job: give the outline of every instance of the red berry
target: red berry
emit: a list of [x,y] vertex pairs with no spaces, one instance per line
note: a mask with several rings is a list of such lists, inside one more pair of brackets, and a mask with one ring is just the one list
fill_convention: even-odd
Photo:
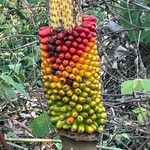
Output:
[[78,46],[77,42],[73,42],[72,45],[73,47],[77,47]]
[[50,36],[51,32],[52,32],[52,28],[48,27],[41,27],[39,30],[39,36],[42,37]]
[[63,63],[64,66],[67,66],[69,62],[66,60],[64,60]]
[[66,59],[71,59],[71,57],[70,53],[66,53],[65,56]]
[[54,56],[50,57],[51,64],[52,63],[54,63],[56,59],[56,58],[57,57]]
[[84,50],[84,45],[83,44],[79,44],[78,47],[79,49]]
[[72,34],[73,30],[70,28],[65,31],[70,35]]
[[53,69],[59,70],[57,69],[59,69],[59,65],[55,63],[54,65],[53,63]]
[[86,37],[89,39],[93,38],[92,37],[92,34],[90,34]]
[[82,26],[76,26],[75,28],[75,32],[76,31],[79,33],[81,33],[83,29]]
[[40,38],[40,43],[44,44],[48,44],[48,43],[51,39],[51,37],[43,37],[45,38]]
[[61,33],[60,33],[56,36],[60,39],[63,39],[65,35],[62,31]]
[[77,38],[76,41],[77,43],[81,43],[82,41],[82,39],[81,38]]
[[80,35],[80,36],[82,39],[86,38],[86,35],[83,31]]
[[73,54],[75,53],[76,49],[74,48],[70,48],[70,53]]
[[83,31],[88,34],[89,32],[90,34],[90,30],[87,28],[83,28]]
[[91,33],[93,37],[96,37],[96,33],[94,32]]
[[73,40],[74,39],[72,35],[68,36],[69,41],[70,40]]
[[64,53],[60,53],[59,56],[60,59],[63,59],[65,55]]
[[55,44],[56,43],[58,45],[62,44],[62,41],[60,40],[56,40]]
[[73,35],[76,37],[80,34],[76,31],[73,31]]
[[65,45],[69,47],[70,45],[71,47],[71,41],[67,41],[66,40]]
[[62,52],[67,52],[68,51],[68,47],[64,45],[62,47]]
[[88,43],[88,39],[83,39],[83,44],[87,44]]
[[77,55],[81,56],[83,53],[83,51],[81,50],[77,50],[76,53]]
[[61,64],[62,60],[59,58],[57,58],[56,61],[57,64]]

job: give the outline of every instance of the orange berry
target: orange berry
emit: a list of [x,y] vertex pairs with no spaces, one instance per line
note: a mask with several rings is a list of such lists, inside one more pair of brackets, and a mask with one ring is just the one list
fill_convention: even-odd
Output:
[[73,74],[78,74],[79,72],[80,71],[76,68],[73,68],[72,71]]
[[60,65],[59,68],[59,70],[63,71],[64,69],[65,71],[65,67],[62,65]]
[[69,78],[73,80],[74,78],[75,80],[75,75],[74,74],[70,74],[69,77]]
[[88,45],[89,46],[85,47],[84,51],[87,52],[89,52],[91,49],[92,48]]
[[81,57],[80,57],[78,61],[79,63],[83,64],[85,60],[85,58]]
[[64,60],[63,63],[64,66],[67,66],[69,62],[67,61],[69,60]]
[[71,66],[69,67],[74,67],[75,65],[76,64],[72,61],[70,61],[69,65]]
[[72,70],[70,66],[67,66],[66,69],[67,72],[71,72]]
[[76,119],[72,116],[70,116],[66,119],[68,124],[72,124],[74,121]]
[[79,60],[79,56],[77,55],[73,55],[72,60],[75,62]]
[[67,77],[69,76],[68,72],[64,71],[62,72],[62,76],[66,78]]

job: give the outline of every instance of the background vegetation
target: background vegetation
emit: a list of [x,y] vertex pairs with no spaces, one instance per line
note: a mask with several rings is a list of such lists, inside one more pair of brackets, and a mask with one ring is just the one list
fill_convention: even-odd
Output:
[[[150,82],[149,78],[150,76],[150,0],[144,0],[83,0],[83,13],[95,15],[97,19],[98,44],[101,57],[103,90],[103,95],[108,114],[108,122],[105,128],[105,132],[100,140],[98,147],[102,147],[102,149],[119,150],[123,149],[132,150],[148,150],[150,147],[149,143],[150,139]],[[43,25],[48,25],[48,14],[45,0],[0,0],[0,86],[0,138],[6,137],[5,138],[11,150],[20,149],[56,149],[61,150],[62,148],[61,142],[59,137],[52,126],[48,121],[49,117],[46,112],[47,110],[47,103],[43,95],[40,71],[40,62],[38,36],[38,28]],[[33,138],[35,137],[52,139],[53,143],[41,143],[32,141],[30,142],[24,143],[22,138]],[[0,150],[3,145],[0,145]]]

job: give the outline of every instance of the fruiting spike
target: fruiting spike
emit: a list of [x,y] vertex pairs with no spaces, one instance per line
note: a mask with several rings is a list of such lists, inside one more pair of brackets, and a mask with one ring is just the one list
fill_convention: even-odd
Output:
[[86,133],[91,134],[96,132],[103,133],[103,127],[106,122],[106,118],[107,116],[106,111],[103,105],[101,94],[100,71],[100,65],[98,51],[96,43],[96,21],[95,17],[91,16],[83,16],[81,22],[81,17],[79,13],[74,17],[75,11],[80,10],[80,6],[74,7],[76,5],[74,0],[63,0],[63,2],[59,0],[50,0],[51,27],[41,27],[39,30],[39,35],[41,54],[41,69],[43,84],[44,86],[45,96],[48,100],[49,109],[49,113],[52,119],[52,122],[58,130],[60,129],[69,130],[80,133]]

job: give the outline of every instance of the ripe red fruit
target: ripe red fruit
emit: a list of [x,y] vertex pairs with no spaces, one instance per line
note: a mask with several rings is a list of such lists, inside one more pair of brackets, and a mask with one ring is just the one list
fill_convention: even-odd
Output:
[[53,63],[56,61],[56,57],[55,56],[51,56],[53,57],[50,57],[50,62]]
[[51,32],[52,32],[52,28],[48,27],[41,27],[39,30],[39,36],[42,37],[50,36]]
[[61,33],[60,33],[56,36],[60,39],[63,39],[65,35],[62,31]]
[[66,60],[64,60],[63,63],[64,66],[67,66],[69,62]]
[[66,41],[65,44],[67,47],[71,46],[71,41]]
[[59,69],[59,65],[55,63],[54,65],[53,63],[53,69],[59,70],[57,69]]
[[71,59],[71,57],[70,53],[66,53],[65,56],[66,59]]
[[73,29],[79,33],[81,33],[83,29],[82,26],[77,26]]
[[81,43],[82,41],[82,39],[81,38],[77,38],[76,41],[77,43]]
[[80,34],[80,36],[82,39],[86,38],[86,34],[87,33],[83,32]]
[[72,34],[73,30],[70,28],[66,30],[66,34],[67,32],[70,36]]
[[64,53],[60,53],[59,56],[60,59],[62,59],[66,56],[65,55]]
[[80,56],[83,54],[83,51],[81,50],[77,50],[76,53],[79,57]]
[[90,30],[88,28],[84,27],[83,30],[84,32],[88,34],[89,32],[90,34]]
[[77,42],[73,42],[72,45],[73,47],[77,47],[78,46]]
[[90,15],[91,16],[87,15],[89,16],[83,16],[82,19],[84,21],[88,21],[95,22],[96,20],[96,18],[94,16]]
[[75,53],[76,49],[72,47],[71,49],[70,47],[70,53],[73,54]]
[[83,43],[85,46],[88,42],[88,39],[83,39]]
[[77,37],[79,34],[77,31],[73,31],[73,36]]
[[62,47],[62,52],[67,52],[68,51],[68,47],[64,45]]
[[57,64],[61,64],[62,62],[63,61],[59,58],[57,58],[56,61]]
[[61,40],[57,40],[54,42],[58,45],[62,44],[62,41]]
[[69,41],[70,40],[73,40],[74,39],[72,35],[68,36]]
[[79,44],[78,47],[79,49],[84,50],[84,45],[83,44]]
[[44,44],[48,44],[48,43],[51,39],[51,37],[43,37],[45,38],[40,38],[40,43]]

